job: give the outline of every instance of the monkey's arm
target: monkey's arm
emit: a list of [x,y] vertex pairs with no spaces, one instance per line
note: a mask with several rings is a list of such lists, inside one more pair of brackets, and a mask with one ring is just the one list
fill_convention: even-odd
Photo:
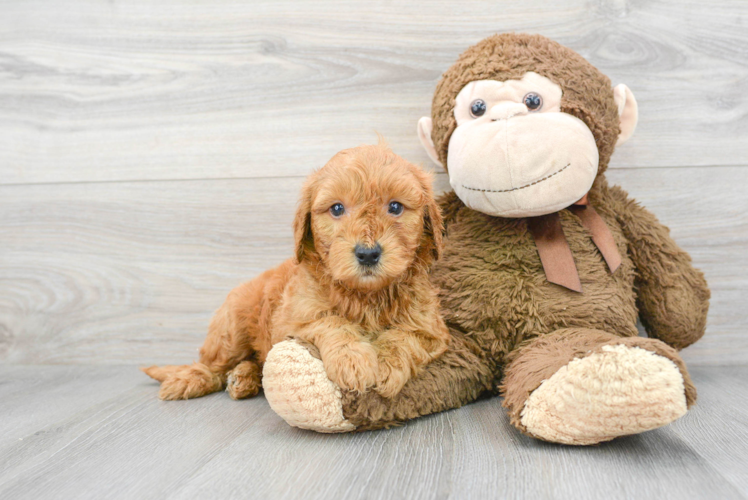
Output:
[[641,319],[650,337],[657,338],[678,349],[684,348],[700,339],[704,333],[709,302],[710,292],[703,273],[693,267],[690,256],[676,244],[669,234],[669,229],[660,223],[655,216],[632,199],[618,186],[609,187],[604,185],[602,206],[609,205],[616,216],[628,241],[628,249],[638,273],[635,283],[637,291],[637,304]]

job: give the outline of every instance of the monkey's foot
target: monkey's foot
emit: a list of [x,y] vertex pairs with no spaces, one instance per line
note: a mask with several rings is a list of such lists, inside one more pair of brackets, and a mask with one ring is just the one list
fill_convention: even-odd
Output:
[[634,434],[664,426],[684,415],[687,410],[684,379],[679,369],[673,361],[643,348],[622,345],[606,345],[598,352],[583,358],[574,359],[559,369],[530,394],[521,413],[521,423],[530,434],[544,440],[565,444],[586,445],[607,441],[621,436]]
[[355,430],[355,426],[344,418],[341,391],[328,377],[321,359],[315,357],[307,346],[296,340],[286,340],[275,345],[269,352],[264,365],[262,383],[265,395],[272,409],[291,426],[327,433],[349,432]]

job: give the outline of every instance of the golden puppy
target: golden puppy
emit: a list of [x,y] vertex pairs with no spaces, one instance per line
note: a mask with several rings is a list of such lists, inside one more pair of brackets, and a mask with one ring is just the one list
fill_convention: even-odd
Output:
[[221,390],[225,385],[231,397],[237,399],[256,395],[261,387],[262,366],[272,345],[291,336],[316,345],[330,379],[344,389],[364,391],[371,387],[386,398],[397,394],[418,369],[445,351],[450,337],[439,313],[437,294],[429,282],[428,270],[441,251],[443,220],[433,197],[430,175],[391,152],[385,145],[357,147],[338,153],[321,169],[310,176],[303,187],[294,226],[296,257],[232,290],[210,324],[208,336],[200,352],[200,362],[190,365],[145,368],[145,373],[162,383],[159,395],[162,399],[189,399]]

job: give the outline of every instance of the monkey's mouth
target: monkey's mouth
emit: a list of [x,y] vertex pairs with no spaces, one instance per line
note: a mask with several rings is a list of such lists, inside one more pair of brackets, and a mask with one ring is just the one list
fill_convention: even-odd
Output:
[[571,164],[570,163],[565,166],[554,172],[532,182],[521,186],[508,189],[499,190],[483,189],[475,188],[467,186],[463,184],[462,187],[468,190],[481,192],[494,193],[506,193],[520,190],[525,189],[530,187],[541,183],[555,176],[568,168]]

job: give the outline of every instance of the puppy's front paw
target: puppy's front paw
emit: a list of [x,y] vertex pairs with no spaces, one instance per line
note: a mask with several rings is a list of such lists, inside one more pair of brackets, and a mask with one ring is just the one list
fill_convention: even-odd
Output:
[[377,355],[375,350],[370,344],[361,342],[351,342],[329,352],[322,354],[322,360],[329,378],[341,388],[362,393],[375,384],[378,370]]
[[380,361],[379,372],[375,389],[377,393],[386,398],[391,398],[399,393],[410,378],[410,371],[404,370],[389,363]]

